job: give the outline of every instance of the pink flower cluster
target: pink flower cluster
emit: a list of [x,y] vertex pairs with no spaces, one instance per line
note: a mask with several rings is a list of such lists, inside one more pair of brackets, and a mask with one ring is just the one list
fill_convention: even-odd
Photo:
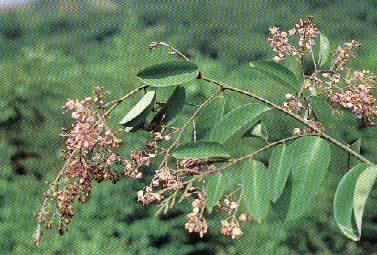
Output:
[[[122,142],[106,124],[103,99],[104,91],[99,88],[95,90],[95,96],[87,98],[81,101],[75,100],[69,100],[64,107],[65,112],[70,112],[73,120],[72,128],[69,130],[64,130],[62,135],[66,140],[66,147],[63,153],[63,158],[67,161],[54,183],[50,185],[50,189],[45,195],[45,201],[41,209],[37,212],[37,216],[39,224],[45,224],[51,228],[54,220],[58,222],[58,229],[62,235],[65,231],[66,225],[70,223],[75,212],[74,205],[76,201],[85,202],[89,199],[92,187],[92,181],[100,182],[104,180],[117,181],[119,176],[110,169],[115,164],[123,164],[123,162],[116,152]],[[50,201],[55,201],[56,210],[51,212]],[[40,231],[35,236],[40,238]]]
[[330,97],[330,102],[338,106],[342,106],[344,108],[349,109],[356,114],[357,117],[363,120],[368,123],[372,123],[377,116],[377,106],[375,105],[376,99],[373,94],[372,90],[375,86],[376,82],[376,77],[368,71],[355,71],[352,79],[348,80],[348,85],[345,90],[338,91]]
[[125,167],[124,172],[124,176],[135,179],[139,179],[143,177],[142,171],[144,166],[149,166],[151,161],[157,156],[158,152],[157,144],[170,138],[167,136],[162,136],[161,132],[156,132],[152,130],[153,135],[154,139],[146,144],[146,148],[142,151],[132,151],[130,160],[125,160],[124,163]]
[[221,222],[221,232],[222,232],[224,236],[229,237],[232,239],[236,239],[241,237],[243,234],[242,229],[241,231],[240,225],[238,221],[232,221],[224,220],[222,221]]
[[298,44],[300,48],[300,52],[302,55],[313,52],[312,51],[312,49],[315,44],[315,40],[320,34],[320,33],[317,26],[313,23],[313,18],[308,18],[310,19],[304,20],[300,19],[298,23],[296,25],[296,33],[299,37],[299,41]]
[[148,187],[147,187],[145,191],[145,193],[143,190],[139,190],[137,193],[137,201],[142,203],[144,206],[148,205],[152,203],[160,203],[163,197],[158,193],[153,192],[152,188]]
[[296,34],[294,30],[289,31],[288,33],[280,30],[280,28],[275,27],[271,27],[273,28],[270,28],[270,36],[268,37],[268,41],[273,50],[277,54],[274,58],[275,61],[278,62],[286,58],[287,55],[294,56],[298,54],[298,52],[289,42],[289,36]]
[[331,69],[337,72],[342,71],[346,68],[345,67],[349,62],[351,58],[356,58],[356,54],[352,51],[361,47],[360,43],[354,40],[350,41],[352,42],[346,43],[345,43],[343,47],[338,47],[335,52],[333,59],[332,65]]
[[339,107],[351,110],[355,114],[357,118],[361,119],[368,125],[373,123],[377,117],[377,110],[376,99],[373,93],[377,81],[377,77],[368,71],[365,70],[361,71],[354,71],[352,76],[349,71],[348,74],[331,72],[319,74],[320,73],[314,73],[305,79],[305,88],[311,91],[316,91],[317,94],[325,96],[334,107]]
[[[320,33],[317,26],[313,22],[313,18],[308,18],[310,19],[304,20],[300,19],[294,28],[290,29],[288,32],[282,31],[278,27],[274,27],[270,28],[270,34],[267,40],[273,50],[276,54],[274,61],[278,62],[285,59],[288,56],[302,56],[311,53],[317,37]],[[298,36],[298,41],[296,46],[290,43],[289,39],[294,36]]]
[[86,154],[93,151],[95,146],[107,147],[108,146],[116,150],[120,146],[121,140],[116,137],[112,131],[106,127],[105,119],[100,112],[103,102],[102,96],[98,96],[94,98],[89,97],[82,101],[75,100],[69,100],[64,107],[65,112],[72,112],[72,119],[74,120],[74,124],[70,132],[62,134],[67,137],[66,139],[66,147],[68,153],[76,150],[79,150],[81,154]]

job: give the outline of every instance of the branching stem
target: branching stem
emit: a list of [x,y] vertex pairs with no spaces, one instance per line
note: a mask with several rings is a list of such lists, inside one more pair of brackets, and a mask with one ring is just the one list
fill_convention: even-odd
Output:
[[[299,138],[308,135],[296,135],[298,136],[294,136],[282,139],[281,140],[270,143],[259,149],[248,155],[239,158],[233,159],[226,159],[221,162],[230,162],[224,166],[220,168],[218,168],[204,172],[202,172],[198,175],[197,175],[190,179],[181,183],[181,185],[187,185],[191,184],[195,181],[200,179],[206,176],[219,173],[224,171],[237,164],[245,160],[252,159],[256,157],[256,155],[273,147]],[[158,193],[163,194],[176,188],[177,187],[170,187],[163,189]],[[313,136],[318,136],[315,134],[309,134]],[[222,161],[218,161],[216,162],[220,162]]]
[[342,149],[356,158],[365,163],[370,164],[374,164],[372,162],[353,150],[347,145],[340,142],[323,131],[318,127],[312,124],[300,116],[295,114],[272,102],[249,91],[247,91],[234,87],[228,85],[212,79],[206,77],[202,75],[200,75],[199,79],[210,83],[220,87],[224,90],[232,91],[255,99],[260,102],[289,116],[295,119],[311,129],[318,133],[319,136],[331,143]]
[[177,49],[169,44],[164,42],[160,42],[159,41],[158,46],[163,46],[168,48],[174,52],[187,61],[190,61],[190,59],[185,55]]

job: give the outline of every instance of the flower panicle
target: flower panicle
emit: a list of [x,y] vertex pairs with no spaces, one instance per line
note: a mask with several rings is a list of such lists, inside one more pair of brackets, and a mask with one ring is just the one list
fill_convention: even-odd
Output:
[[71,222],[75,212],[74,206],[76,201],[83,203],[87,201],[90,197],[93,181],[101,182],[105,180],[116,182],[119,178],[117,174],[112,171],[112,166],[116,164],[122,164],[122,160],[117,151],[123,142],[117,136],[115,131],[108,127],[104,113],[104,99],[105,91],[100,88],[96,88],[94,97],[88,97],[83,100],[70,100],[64,105],[63,109],[65,113],[71,113],[71,117],[73,121],[71,129],[63,129],[62,136],[65,140],[65,148],[62,154],[62,158],[66,161],[64,166],[53,183],[51,183],[49,189],[45,194],[45,199],[43,204],[36,214],[38,225],[37,230],[34,236],[35,243],[39,243],[42,232],[41,225],[45,225],[48,230],[57,225],[60,234],[64,234],[67,226]]
[[[288,56],[296,56],[303,57],[304,55],[312,53],[313,47],[315,43],[316,38],[319,36],[320,32],[317,26],[313,21],[311,17],[306,20],[300,19],[298,23],[292,28],[288,32],[284,31],[277,27],[270,27],[270,33],[267,40],[272,49],[276,54],[274,58],[273,57],[274,61],[279,62],[283,60]],[[293,37],[298,37],[298,41],[296,43],[292,43]]]

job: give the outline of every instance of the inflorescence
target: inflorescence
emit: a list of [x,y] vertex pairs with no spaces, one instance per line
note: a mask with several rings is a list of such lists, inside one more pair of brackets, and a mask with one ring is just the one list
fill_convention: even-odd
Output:
[[[352,40],[352,41],[336,48],[333,54],[331,64],[329,70],[316,70],[310,75],[305,75],[304,80],[304,89],[308,91],[310,95],[320,95],[326,97],[328,102],[335,108],[343,108],[351,111],[368,126],[373,124],[377,116],[377,111],[376,100],[373,94],[376,84],[376,76],[368,70],[353,70],[349,65],[350,61],[356,58],[356,50],[362,46],[359,42]],[[270,28],[270,34],[268,38],[268,42],[275,53],[274,61],[281,62],[289,56],[298,57],[304,66],[304,55],[310,55],[314,63],[316,63],[313,53],[313,49],[316,40],[320,33],[317,25],[313,23],[313,17],[306,20],[300,20],[295,26],[287,32],[281,31],[280,28],[274,27]],[[308,110],[307,103],[299,96],[288,94],[286,96],[287,101],[284,104],[284,108],[296,114],[300,114]],[[298,41],[294,39],[298,36]]]

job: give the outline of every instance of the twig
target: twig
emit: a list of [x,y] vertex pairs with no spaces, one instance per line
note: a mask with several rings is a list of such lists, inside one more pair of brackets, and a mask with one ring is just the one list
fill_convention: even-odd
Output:
[[157,43],[158,46],[163,46],[168,48],[174,52],[187,61],[190,61],[190,59],[181,52],[174,47],[168,44],[169,43],[162,42]]
[[318,133],[318,135],[326,140],[331,143],[342,149],[356,158],[365,163],[370,164],[374,164],[372,162],[350,148],[346,145],[340,142],[333,138],[322,130],[301,117],[301,116],[295,114],[268,100],[255,94],[254,93],[233,87],[212,79],[200,75],[198,79],[202,80],[221,87],[223,90],[227,90],[239,93],[250,97],[255,99],[264,104],[270,106],[270,107],[279,111],[293,118],[302,123],[311,129]]
[[240,163],[241,162],[245,160],[252,159],[256,157],[256,155],[269,149],[275,146],[289,142],[305,136],[319,136],[315,134],[304,134],[302,135],[293,136],[286,138],[270,143],[248,155],[235,159],[230,160],[230,163],[221,168],[217,169],[210,170],[206,172],[206,175],[212,175],[210,174],[221,172],[230,167]]
[[[64,176],[66,169],[74,155],[77,151],[77,149],[75,149],[70,155],[56,177],[53,182],[49,184],[49,188],[47,192],[46,191],[46,196],[42,204],[41,210],[45,210],[49,203],[50,198],[50,194],[48,193],[52,193],[55,192],[58,188],[59,183],[62,177]],[[40,242],[42,232],[42,228],[41,226],[42,224],[38,218],[37,228],[34,234],[33,242],[34,242],[36,246],[38,246]]]
[[[196,107],[201,106],[193,103],[188,103],[190,102],[184,104],[184,105]],[[162,106],[167,104],[167,102],[163,102],[157,101],[154,103],[157,105],[161,105]]]
[[[280,140],[272,143],[270,143],[248,155],[235,159],[228,159],[224,162],[228,161],[229,163],[226,165],[220,168],[211,170],[204,172],[203,172],[199,175],[195,176],[192,178],[186,181],[181,183],[181,185],[187,185],[192,183],[196,180],[200,179],[206,176],[217,173],[222,172],[235,165],[245,160],[252,159],[256,157],[256,155],[273,147],[277,145],[285,143],[308,135],[313,136],[319,136],[316,134],[308,134],[304,135],[299,135],[286,138]],[[169,187],[162,190],[158,193],[162,194],[176,188],[176,187],[172,186],[174,187]]]

